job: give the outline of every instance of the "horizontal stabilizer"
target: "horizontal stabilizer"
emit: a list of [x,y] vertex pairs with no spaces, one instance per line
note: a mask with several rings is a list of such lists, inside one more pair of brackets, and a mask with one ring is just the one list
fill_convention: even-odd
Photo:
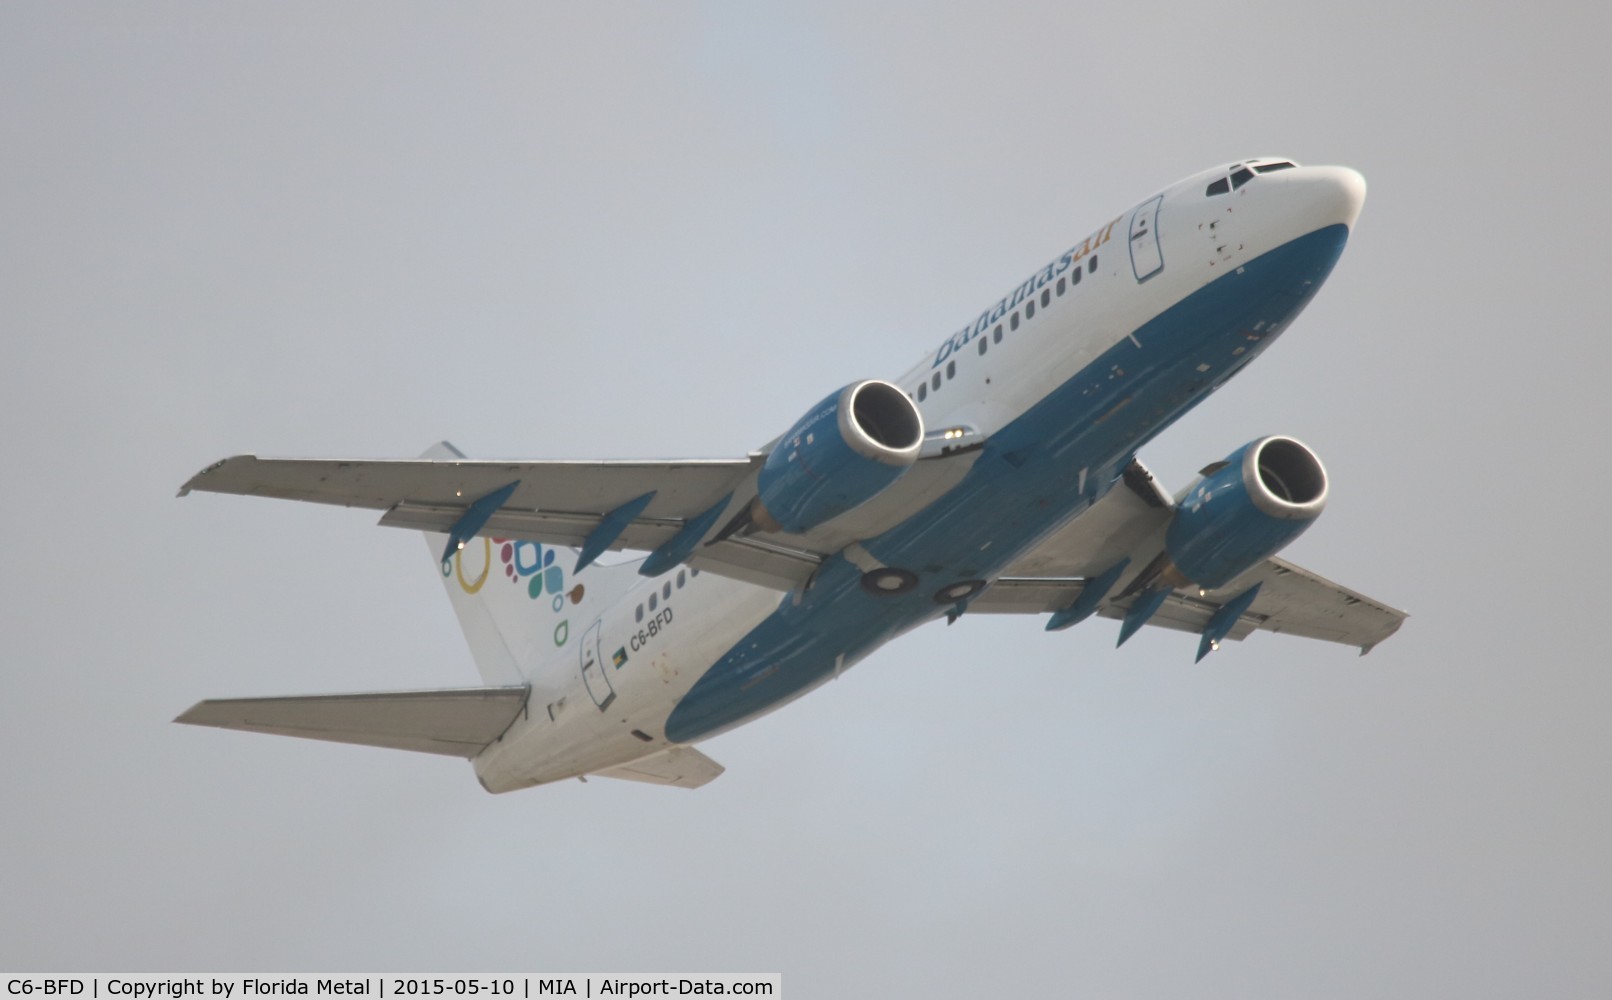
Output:
[[525,685],[397,692],[213,700],[201,701],[173,721],[183,723],[473,758],[507,729],[525,707],[529,690]]
[[697,788],[719,777],[725,770],[721,765],[692,747],[676,746],[633,762],[598,772],[599,776],[688,788]]

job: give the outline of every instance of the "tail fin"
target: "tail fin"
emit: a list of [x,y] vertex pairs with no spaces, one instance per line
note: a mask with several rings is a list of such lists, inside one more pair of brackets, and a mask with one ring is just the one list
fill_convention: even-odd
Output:
[[[485,684],[546,686],[543,667],[551,664],[566,674],[580,668],[575,647],[607,605],[639,581],[635,565],[590,566],[580,574],[571,573],[579,553],[573,548],[479,535],[445,561],[439,561],[448,541],[446,534],[424,533],[425,540]],[[427,450],[422,457],[453,461],[467,457],[446,441]]]

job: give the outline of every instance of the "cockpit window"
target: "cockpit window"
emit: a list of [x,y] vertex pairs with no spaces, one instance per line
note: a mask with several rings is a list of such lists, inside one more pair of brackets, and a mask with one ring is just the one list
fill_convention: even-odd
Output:
[[1212,182],[1206,187],[1205,196],[1210,197],[1227,193],[1242,186],[1252,179],[1256,173],[1262,174],[1294,167],[1298,165],[1291,161],[1265,161],[1249,160],[1239,164],[1234,164],[1227,168],[1231,172],[1228,177],[1223,177]]

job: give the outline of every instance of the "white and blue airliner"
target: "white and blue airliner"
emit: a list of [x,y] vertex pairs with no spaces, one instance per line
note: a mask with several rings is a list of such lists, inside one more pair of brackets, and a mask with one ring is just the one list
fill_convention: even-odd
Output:
[[1198,634],[1197,658],[1259,628],[1370,649],[1399,628],[1405,614],[1274,556],[1323,512],[1329,481],[1318,457],[1299,440],[1277,434],[1247,443],[1205,466],[1196,481],[1172,496],[1137,459],[1138,450],[1266,349],[1311,301],[1341,255],[1363,203],[1366,185],[1357,171],[1261,157],[1200,173],[1155,194],[1092,231],[950,335],[898,379],[860,381],[831,392],[779,437],[741,459],[655,461],[476,461],[441,443],[416,460],[223,459],[181,488],[374,508],[385,525],[422,530],[485,684],[440,690],[201,701],[180,722],[462,756],[491,793],[593,774],[695,788],[723,772],[695,744],[772,711],[838,675],[902,633],[931,621],[981,613],[1044,615],[1046,629],[1063,629],[1094,616],[1118,620],[1120,644],[1146,623]]

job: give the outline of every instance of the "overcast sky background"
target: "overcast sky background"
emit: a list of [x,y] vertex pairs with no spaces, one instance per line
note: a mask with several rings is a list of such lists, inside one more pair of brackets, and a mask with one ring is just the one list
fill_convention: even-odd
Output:
[[[455,970],[782,971],[789,997],[1053,995],[1112,997],[1606,996],[1612,989],[1612,676],[1606,652],[1607,456],[1607,11],[1592,4],[1342,4],[734,5],[61,4],[0,4],[0,508],[10,539],[0,590],[0,968],[112,971]],[[697,793],[601,780],[489,797],[462,761],[170,725],[198,698],[471,685],[477,677],[422,543],[357,512],[173,491],[222,455],[409,456],[444,437],[477,457],[736,456],[776,435],[826,392],[856,378],[893,376],[1079,236],[1188,172],[1266,153],[1360,168],[1371,186],[1362,220],[1332,280],[1275,349],[1142,454],[1168,486],[1262,433],[1292,433],[1316,447],[1334,478],[1327,516],[1286,555],[1414,615],[1374,654],[1263,634],[1192,666],[1196,637],[1149,629],[1117,652],[1108,620],[1049,636],[1038,619],[983,616],[909,635],[803,701],[703,747],[728,773]]]

